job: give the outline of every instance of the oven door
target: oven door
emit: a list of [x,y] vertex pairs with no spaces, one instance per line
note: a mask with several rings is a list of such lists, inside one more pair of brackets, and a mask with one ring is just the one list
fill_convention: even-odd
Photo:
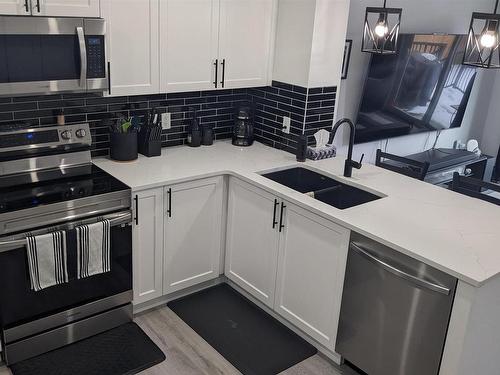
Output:
[[24,234],[0,237],[0,320],[5,344],[61,326],[131,302],[132,298],[132,255],[131,212],[128,210],[103,216],[111,221],[111,271],[83,279],[76,279],[76,236],[74,227],[82,223],[87,224],[95,222],[101,218],[93,218],[35,231],[31,234],[46,233],[55,230],[67,230],[68,275],[69,282],[36,292],[30,289],[30,284]]
[[108,86],[104,40],[105,22],[101,19],[65,18],[13,17],[2,16],[0,20],[0,94],[9,96],[66,92],[105,91]]

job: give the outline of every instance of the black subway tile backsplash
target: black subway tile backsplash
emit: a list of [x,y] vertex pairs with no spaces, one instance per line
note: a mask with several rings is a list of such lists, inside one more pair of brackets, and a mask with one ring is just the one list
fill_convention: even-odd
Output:
[[[330,130],[332,125],[335,101],[336,87],[309,88],[273,81],[272,86],[243,89],[231,89],[176,93],[113,97],[103,97],[97,94],[62,94],[42,96],[18,97],[0,97],[0,126],[18,123],[28,127],[53,126],[57,121],[57,114],[63,109],[67,124],[89,122],[93,141],[92,152],[93,157],[109,155],[109,123],[122,117],[141,116],[154,107],[161,113],[171,112],[172,129],[162,131],[162,147],[185,145],[193,108],[196,111],[202,125],[213,127],[216,139],[231,138],[235,111],[239,105],[253,102],[255,109],[255,134],[256,140],[273,147],[293,152],[296,146],[297,136],[303,132],[309,135],[322,128]],[[291,117],[291,135],[282,133],[283,116]]]
[[[288,151],[294,152],[298,135],[304,133],[309,136],[321,129],[331,130],[333,124],[336,87],[325,87],[307,88],[276,81],[272,81],[272,87],[249,88],[248,94],[255,104],[255,134],[257,140],[270,146]],[[283,134],[282,129],[284,116],[291,118],[291,129],[290,134]],[[313,144],[315,140],[311,136],[308,143]]]

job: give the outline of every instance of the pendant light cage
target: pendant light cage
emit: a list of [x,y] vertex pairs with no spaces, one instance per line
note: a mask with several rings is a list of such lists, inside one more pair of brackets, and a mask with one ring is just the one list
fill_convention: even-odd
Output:
[[494,13],[473,13],[469,30],[467,45],[463,60],[463,64],[487,69],[500,68],[500,15],[496,13],[498,5],[498,0],[497,0]]
[[390,55],[397,54],[401,21],[402,9],[400,8],[387,8],[384,1],[384,7],[368,7],[366,11],[363,36],[362,45],[362,52],[384,55]]

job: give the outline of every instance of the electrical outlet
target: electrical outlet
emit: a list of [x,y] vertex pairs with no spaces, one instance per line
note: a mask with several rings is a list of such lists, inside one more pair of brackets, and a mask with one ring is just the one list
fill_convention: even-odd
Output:
[[162,113],[161,116],[162,129],[166,130],[171,129],[171,113]]
[[290,131],[291,121],[290,117],[283,117],[283,128],[282,128],[284,133],[286,134],[290,134]]

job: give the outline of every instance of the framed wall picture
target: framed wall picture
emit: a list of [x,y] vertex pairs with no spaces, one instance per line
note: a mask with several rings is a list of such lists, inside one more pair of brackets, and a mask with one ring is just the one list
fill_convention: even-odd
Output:
[[346,79],[348,74],[349,65],[351,56],[352,46],[353,40],[349,39],[345,41],[343,61],[341,79]]

